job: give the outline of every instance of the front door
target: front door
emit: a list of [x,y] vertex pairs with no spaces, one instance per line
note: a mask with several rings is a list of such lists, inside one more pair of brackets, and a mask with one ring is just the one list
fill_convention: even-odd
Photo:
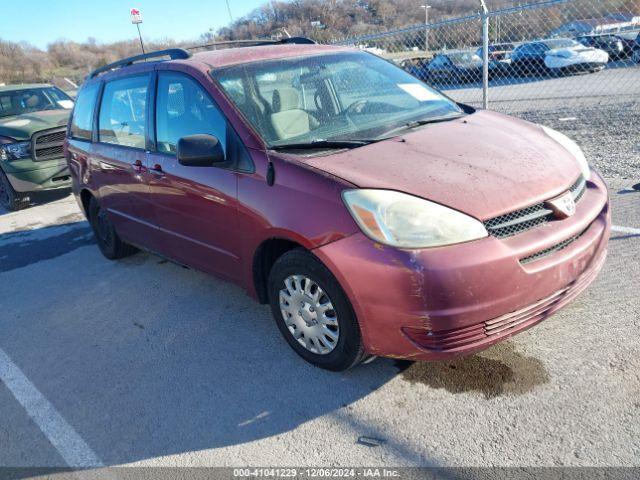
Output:
[[[181,73],[161,70],[158,74],[155,115],[156,135],[156,151],[149,155],[150,188],[157,213],[157,224],[162,235],[162,252],[169,257],[189,266],[234,280],[241,279],[240,256],[240,241],[238,237],[237,210],[237,186],[238,174],[231,158],[233,153],[228,140],[230,132],[226,120],[203,87],[191,77]],[[217,137],[230,161],[223,167],[187,167],[180,164],[176,156],[176,149],[179,138],[195,134],[209,134]]]

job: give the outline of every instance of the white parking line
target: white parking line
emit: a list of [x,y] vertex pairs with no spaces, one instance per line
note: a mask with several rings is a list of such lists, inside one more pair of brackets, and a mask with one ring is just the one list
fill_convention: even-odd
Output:
[[628,227],[620,226],[614,226],[616,225],[612,226],[612,232],[631,234],[640,234],[640,229]]
[[2,349],[0,349],[0,379],[9,389],[17,400],[70,467],[98,467],[103,465],[97,456],[73,428],[66,421],[29,380]]

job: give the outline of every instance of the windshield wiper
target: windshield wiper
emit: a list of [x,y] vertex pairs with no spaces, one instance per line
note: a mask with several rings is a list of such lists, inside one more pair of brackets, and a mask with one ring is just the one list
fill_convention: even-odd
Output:
[[294,150],[315,149],[320,149],[324,148],[331,149],[348,149],[361,147],[372,143],[377,140],[312,140],[314,141],[305,142],[275,145],[268,147],[273,150],[286,150],[290,149]]
[[386,132],[379,137],[381,139],[386,139],[391,137],[400,132],[413,129],[424,125],[442,122],[452,120],[459,118],[464,115],[447,115],[449,116],[438,117],[427,119],[415,120],[394,128]]

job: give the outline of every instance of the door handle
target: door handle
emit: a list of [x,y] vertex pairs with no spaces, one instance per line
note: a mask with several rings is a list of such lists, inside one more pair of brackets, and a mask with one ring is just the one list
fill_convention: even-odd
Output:
[[165,173],[164,173],[160,164],[156,164],[153,166],[154,167],[149,169],[150,174],[151,173],[158,178],[161,178],[165,176]]
[[132,165],[132,167],[135,173],[139,174],[143,173],[146,169],[146,168],[141,160],[137,159]]

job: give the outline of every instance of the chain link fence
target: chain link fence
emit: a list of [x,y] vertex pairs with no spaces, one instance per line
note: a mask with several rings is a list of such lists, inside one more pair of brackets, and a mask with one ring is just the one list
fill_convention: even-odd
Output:
[[640,2],[624,0],[549,0],[493,11],[484,8],[484,2],[479,0],[479,12],[468,16],[412,26],[390,31],[340,40],[334,43],[366,49],[388,59],[457,100],[478,107],[485,107],[558,128],[576,137],[605,174],[630,178],[640,178],[640,35]]

